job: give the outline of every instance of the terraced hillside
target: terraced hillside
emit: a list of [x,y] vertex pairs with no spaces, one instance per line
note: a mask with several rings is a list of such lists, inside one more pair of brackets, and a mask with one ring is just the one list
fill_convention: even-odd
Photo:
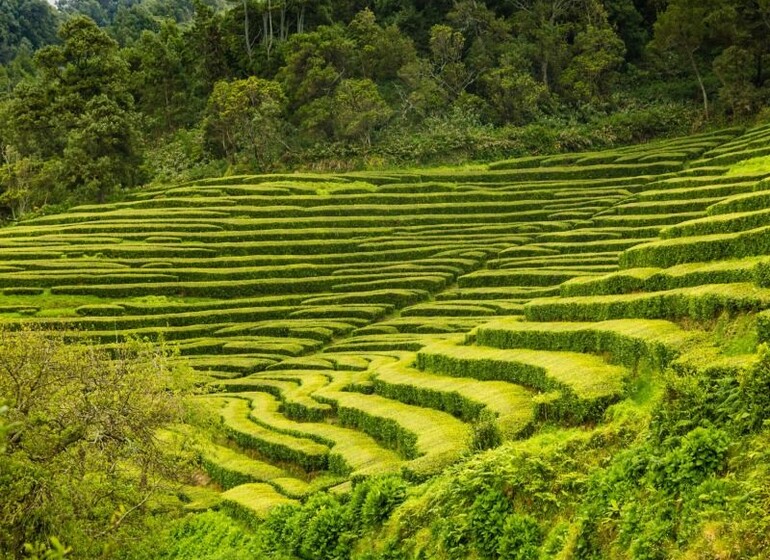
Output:
[[[116,204],[76,207],[66,213],[39,217],[0,230],[0,313],[6,323],[31,322],[73,329],[73,335],[108,345],[127,337],[163,337],[174,344],[208,392],[199,403],[221,418],[220,430],[202,452],[202,463],[223,503],[262,516],[275,504],[297,501],[322,488],[345,492],[355,480],[377,473],[400,472],[412,480],[425,480],[481,445],[475,427],[491,413],[505,438],[526,438],[543,422],[572,426],[600,421],[606,408],[623,397],[627,380],[644,360],[661,368],[676,362],[702,336],[687,320],[705,321],[726,312],[761,312],[770,306],[770,172],[731,172],[731,164],[768,153],[770,126],[746,131],[734,129],[612,151],[517,159],[476,168],[379,174],[248,176],[209,180],[171,188],[143,190]],[[770,340],[770,315],[761,314],[761,336]],[[720,359],[716,349],[704,352],[710,362]]]

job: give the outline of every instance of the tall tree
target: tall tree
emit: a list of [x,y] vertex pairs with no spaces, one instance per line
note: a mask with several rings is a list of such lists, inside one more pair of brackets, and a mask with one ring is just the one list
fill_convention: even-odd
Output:
[[129,51],[133,71],[131,75],[132,90],[139,109],[148,117],[154,131],[167,133],[181,126],[192,125],[199,116],[205,101],[197,98],[192,88],[191,78],[192,70],[185,59],[185,38],[179,25],[171,21],[165,21],[158,33],[144,32],[138,41]]
[[139,177],[135,170],[141,160],[133,98],[128,89],[129,75],[128,65],[119,52],[117,43],[88,18],[77,16],[64,23],[60,30],[61,45],[44,47],[35,57],[37,76],[19,84],[9,102],[9,143],[17,148],[23,155],[60,161],[60,173],[52,182],[71,192],[89,193],[102,199],[113,189],[137,184]]
[[654,46],[661,50],[676,54],[688,64],[698,84],[701,93],[704,112],[707,118],[709,114],[709,97],[704,80],[699,53],[704,55],[708,45],[709,39],[713,39],[728,31],[736,17],[733,7],[728,0],[700,0],[696,2],[689,0],[670,0],[665,10],[655,23]]
[[112,355],[89,346],[66,344],[64,337],[26,328],[14,331],[0,328],[0,395],[7,399],[5,414],[10,424],[0,434],[0,556],[18,559],[26,541],[44,549],[48,538],[58,536],[76,548],[77,558],[106,558],[104,545],[120,546],[132,526],[135,536],[141,535],[142,508],[174,475],[169,458],[156,436],[158,428],[181,418],[184,411],[184,385],[171,368],[165,351],[141,344],[120,345]]
[[372,133],[386,122],[392,111],[380,94],[375,83],[368,79],[348,79],[342,81],[336,89],[334,97],[335,106],[339,109],[335,112],[335,127],[337,135],[344,139],[354,139],[362,142],[365,148],[369,148],[371,144]]
[[512,0],[517,11],[514,17],[515,27],[518,33],[532,43],[533,47],[534,58],[539,70],[539,77],[542,84],[549,89],[558,78],[558,72],[563,66],[568,56],[569,44],[567,40],[568,35],[572,28],[573,14],[583,0]]
[[284,148],[285,123],[282,118],[286,105],[286,97],[278,83],[254,77],[243,80],[238,80],[231,82],[221,81],[216,84],[208,103],[205,128],[208,141],[219,147],[221,151],[231,163],[237,163],[246,155],[246,162],[255,164],[261,169],[266,170],[278,159]]

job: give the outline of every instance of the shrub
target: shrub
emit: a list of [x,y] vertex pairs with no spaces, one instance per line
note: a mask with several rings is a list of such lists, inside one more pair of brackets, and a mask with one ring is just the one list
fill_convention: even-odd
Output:
[[370,480],[362,484],[363,501],[358,512],[353,507],[351,513],[359,519],[364,528],[370,528],[378,526],[386,520],[394,509],[406,499],[407,485],[404,480],[396,476],[389,476]]
[[542,532],[538,523],[533,517],[526,515],[512,514],[506,519],[501,536],[498,541],[497,552],[500,558],[508,560],[536,560],[539,556],[539,551],[543,538]]
[[471,445],[472,451],[482,451],[495,448],[502,444],[503,440],[502,433],[497,423],[497,419],[494,413],[487,409],[483,409],[480,414],[478,420],[472,424]]
[[498,542],[503,533],[503,529],[506,524],[506,519],[512,511],[511,501],[507,496],[497,489],[488,489],[477,496],[472,505],[469,512],[470,528],[477,550],[483,558],[494,558],[498,547]]
[[680,444],[664,455],[660,459],[653,467],[653,477],[657,487],[668,491],[674,494],[680,491],[685,487],[691,487],[699,484],[708,477],[715,474],[724,466],[729,446],[729,438],[727,433],[722,430],[711,428],[697,427],[683,437]]

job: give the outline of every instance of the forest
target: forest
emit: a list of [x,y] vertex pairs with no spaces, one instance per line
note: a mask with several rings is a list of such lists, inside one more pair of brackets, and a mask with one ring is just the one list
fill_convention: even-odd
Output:
[[337,170],[483,161],[503,157],[610,147],[748,118],[761,111],[767,98],[770,6],[766,0],[710,0],[694,3],[683,0],[534,0],[413,2],[409,1],[199,0],[59,0],[54,8],[44,0],[7,0],[0,16],[1,198],[5,216],[15,218],[41,206],[107,198],[123,189],[153,181],[185,180],[246,171]]

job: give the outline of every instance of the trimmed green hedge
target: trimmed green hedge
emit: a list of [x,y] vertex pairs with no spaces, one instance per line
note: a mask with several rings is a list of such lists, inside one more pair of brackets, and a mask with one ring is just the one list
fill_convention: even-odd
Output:
[[709,216],[715,216],[724,214],[759,211],[768,209],[770,206],[770,190],[763,190],[732,197],[720,202],[713,204],[708,210]]
[[665,369],[684,349],[698,339],[697,335],[687,332],[671,322],[635,319],[608,321],[596,323],[531,323],[501,319],[479,327],[470,337],[478,344],[504,349],[525,348],[536,350],[580,352],[611,356],[613,361],[635,369],[641,361],[646,360],[659,370]]
[[569,404],[561,402],[552,407],[551,413],[557,413],[561,419],[577,422],[600,418],[606,406],[617,399],[622,392],[623,370],[616,366],[611,366],[592,356],[565,352],[547,352],[524,350],[504,350],[471,346],[454,346],[446,344],[435,344],[418,352],[416,364],[419,369],[447,375],[493,381],[505,381],[523,385],[544,392],[558,391]]
[[737,233],[709,235],[705,236],[670,239],[648,243],[632,248],[621,255],[620,262],[621,268],[661,267],[665,268],[684,263],[701,262],[770,254],[770,225]]
[[536,269],[529,270],[523,269],[506,269],[502,270],[487,270],[475,272],[458,278],[459,289],[470,288],[516,287],[520,286],[541,287],[554,286],[578,276],[585,276],[589,273],[578,270],[574,271],[560,270]]
[[740,213],[720,214],[688,221],[662,229],[660,234],[662,238],[667,239],[739,232],[766,226],[770,226],[770,209],[760,210]]
[[[452,176],[456,182],[467,182],[472,181],[481,182],[480,178],[491,180],[558,180],[630,177],[649,175],[657,175],[680,170],[683,164],[678,161],[662,161],[639,164],[601,164],[588,166],[562,167],[546,167],[519,169],[517,173],[498,173],[505,170],[516,169],[515,167],[506,167],[511,162],[500,162],[488,165],[491,173],[478,176],[456,175]],[[556,163],[552,157],[550,162],[543,163]]]
[[730,313],[755,312],[770,306],[770,290],[758,288],[752,284],[738,283],[734,284],[715,284],[649,293],[587,297],[557,298],[535,300],[523,306],[527,320],[544,322],[565,321],[599,321],[624,318],[677,319],[688,317],[700,321],[708,321],[725,312]]
[[224,419],[223,428],[230,438],[243,447],[254,449],[262,454],[275,460],[294,463],[309,472],[324,470],[328,467],[328,447],[319,444],[306,439],[304,440],[296,437],[278,433],[256,424],[249,420],[250,407],[248,401],[240,399],[229,399],[221,413]]

